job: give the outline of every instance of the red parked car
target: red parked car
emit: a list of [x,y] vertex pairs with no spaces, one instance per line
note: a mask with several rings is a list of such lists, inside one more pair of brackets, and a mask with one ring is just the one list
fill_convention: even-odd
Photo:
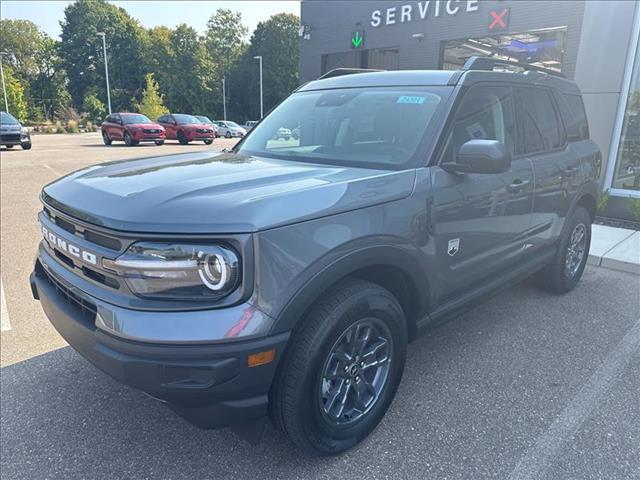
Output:
[[112,141],[117,140],[123,140],[127,146],[137,145],[141,142],[153,142],[157,145],[162,145],[165,140],[165,130],[161,125],[152,122],[149,118],[144,115],[136,113],[122,113],[110,114],[104,121],[101,126],[101,132],[105,145],[111,145]]
[[193,115],[181,114],[168,114],[157,119],[158,123],[164,127],[166,131],[166,139],[177,139],[181,145],[185,145],[192,141],[202,141],[209,146],[215,138],[215,130],[209,125],[205,124]]

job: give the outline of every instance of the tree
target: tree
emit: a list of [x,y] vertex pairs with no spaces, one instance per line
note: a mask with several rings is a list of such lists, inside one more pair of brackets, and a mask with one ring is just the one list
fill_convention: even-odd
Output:
[[65,17],[61,24],[62,28],[60,50],[63,61],[63,65],[68,77],[68,88],[75,105],[82,105],[85,95],[90,92],[99,92],[100,100],[106,103],[106,84],[104,74],[104,62],[102,40],[98,33],[102,31],[106,34],[112,102],[114,110],[127,109],[132,105],[132,98],[139,98],[144,80],[143,28],[123,9],[103,0],[79,0],[65,7]]
[[46,36],[38,27],[35,23],[25,20],[2,19],[0,22],[0,50],[10,54],[3,59],[13,69],[14,73],[23,80],[37,73],[37,66],[34,57],[34,53],[39,51]]
[[262,55],[263,61],[264,109],[268,111],[289,95],[298,85],[298,39],[299,19],[296,15],[282,13],[272,16],[267,20],[258,24],[252,35],[249,47],[237,63],[232,78],[233,84],[246,93],[241,97],[234,97],[233,109],[236,117],[250,116],[251,118],[238,118],[242,120],[259,118],[259,71],[257,61],[252,57]]
[[[5,82],[8,105],[8,112],[18,119],[20,122],[27,120],[27,105],[25,99],[23,86],[11,67],[7,67],[3,69]],[[4,102],[1,107],[4,109]]]
[[245,38],[248,33],[248,29],[242,22],[242,17],[241,13],[232,11],[227,9],[218,9],[207,22],[207,30],[205,36],[205,40],[208,50],[212,57],[220,66],[221,71],[224,75],[229,72],[231,66],[242,53],[245,42]]
[[101,121],[104,117],[106,113],[106,107],[104,103],[93,93],[89,93],[84,97],[82,110],[87,116],[89,120],[93,122],[97,122]]
[[154,120],[168,112],[163,102],[163,96],[159,93],[159,89],[152,73],[146,74],[146,87],[142,95],[142,99],[140,103],[136,104],[136,107],[139,113],[141,113]]

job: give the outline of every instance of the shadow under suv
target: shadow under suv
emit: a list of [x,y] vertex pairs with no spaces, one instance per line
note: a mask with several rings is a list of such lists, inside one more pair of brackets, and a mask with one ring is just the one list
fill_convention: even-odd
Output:
[[[491,292],[535,274],[544,288],[558,294],[570,291],[580,279],[588,256],[601,156],[589,133],[580,92],[573,82],[533,67],[521,72],[495,72],[493,61],[473,58],[459,71],[335,72],[301,87],[268,115],[229,153],[204,152],[117,162],[78,171],[45,187],[41,196],[44,207],[39,217],[43,236],[31,282],[33,293],[60,334],[83,356],[116,379],[160,399],[190,422],[204,428],[232,426],[246,435],[257,433],[266,414],[302,449],[322,454],[336,454],[356,445],[376,427],[392,401],[403,373],[407,342]],[[275,134],[282,128],[299,130],[298,138],[280,139]]]

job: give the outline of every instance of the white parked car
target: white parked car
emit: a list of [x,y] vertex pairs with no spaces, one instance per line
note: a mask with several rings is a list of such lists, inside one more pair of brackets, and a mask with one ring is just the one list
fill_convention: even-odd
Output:
[[293,135],[291,129],[283,127],[280,127],[277,131],[275,137],[275,139],[282,139],[289,140]]
[[241,127],[243,128],[248,132],[259,122],[257,121],[246,121],[244,125]]
[[218,132],[220,136],[224,136],[226,138],[239,137],[243,137],[247,133],[246,129],[240,126],[232,121],[214,121],[218,128]]

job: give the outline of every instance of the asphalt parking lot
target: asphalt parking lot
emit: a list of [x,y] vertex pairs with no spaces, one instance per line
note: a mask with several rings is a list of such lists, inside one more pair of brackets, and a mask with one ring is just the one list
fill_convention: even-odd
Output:
[[562,297],[539,291],[530,281],[502,292],[466,314],[442,326],[410,345],[405,375],[394,403],[379,428],[359,447],[339,457],[319,459],[301,455],[269,424],[263,442],[256,447],[239,440],[231,431],[202,431],[190,426],[164,406],[102,374],[68,347],[46,320],[37,301],[32,300],[27,282],[40,236],[35,216],[40,208],[38,194],[43,185],[68,172],[103,161],[227,147],[234,141],[216,140],[215,145],[116,147],[103,147],[97,134],[35,137],[33,150],[1,152],[1,272],[10,329],[0,332],[1,361],[0,380],[0,478],[5,479],[83,478],[242,479],[247,478],[366,479],[640,479],[640,280],[638,276],[589,266],[577,290]]

